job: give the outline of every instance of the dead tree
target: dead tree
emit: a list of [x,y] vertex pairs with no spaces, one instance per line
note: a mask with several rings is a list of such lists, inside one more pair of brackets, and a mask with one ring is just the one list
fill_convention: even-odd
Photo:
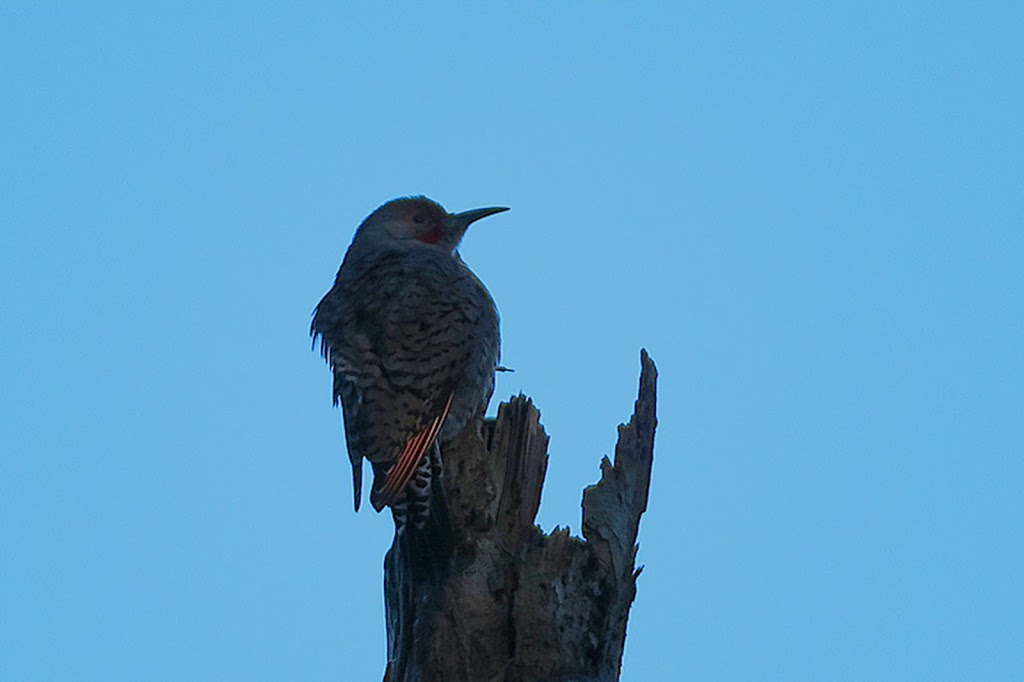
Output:
[[534,524],[546,470],[548,440],[531,400],[521,395],[500,406],[496,419],[485,421],[481,430],[470,428],[444,452],[446,493],[456,539],[449,563],[441,576],[417,577],[403,569],[398,538],[385,558],[385,593],[389,659],[384,682],[510,682],[609,681],[618,680],[627,620],[640,571],[634,564],[639,520],[647,505],[656,421],[656,368],[643,350],[639,395],[630,424],[620,426],[614,464],[603,458],[601,481],[583,492],[583,541],[558,528],[547,536]]

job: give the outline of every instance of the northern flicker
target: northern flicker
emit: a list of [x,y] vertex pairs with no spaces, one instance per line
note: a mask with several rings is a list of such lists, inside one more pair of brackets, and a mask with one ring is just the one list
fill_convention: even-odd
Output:
[[440,444],[453,440],[485,408],[492,394],[499,353],[499,322],[495,305],[487,289],[462,260],[456,249],[470,223],[508,209],[499,207],[483,208],[452,214],[425,196],[395,199],[377,208],[361,223],[345,256],[333,286],[316,307],[311,326],[314,344],[319,337],[323,354],[333,373],[334,404],[341,403],[348,453],[352,464],[355,510],[360,506],[363,458],[370,460],[375,478],[369,499],[377,512],[390,505],[399,533],[408,524],[421,528],[428,522],[442,469]]

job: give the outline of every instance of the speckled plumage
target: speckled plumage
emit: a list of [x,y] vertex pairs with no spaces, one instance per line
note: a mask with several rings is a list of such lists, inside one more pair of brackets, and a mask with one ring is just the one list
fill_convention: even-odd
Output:
[[[450,397],[451,406],[439,427],[437,439],[442,444],[454,439],[486,406],[493,391],[495,370],[499,357],[499,318],[491,295],[455,251],[468,224],[499,209],[450,214],[429,199],[418,197],[391,201],[376,210],[360,225],[331,289],[316,308],[310,330],[315,340],[319,337],[323,353],[334,374],[334,403],[341,403],[355,487],[355,507],[359,507],[362,459],[371,460],[375,478],[371,500],[378,511],[383,505],[379,491],[399,453],[416,436],[442,415]],[[429,459],[437,457],[427,453],[408,486],[410,492],[431,495]],[[398,522],[403,521],[406,504],[424,506],[404,497],[391,501]]]

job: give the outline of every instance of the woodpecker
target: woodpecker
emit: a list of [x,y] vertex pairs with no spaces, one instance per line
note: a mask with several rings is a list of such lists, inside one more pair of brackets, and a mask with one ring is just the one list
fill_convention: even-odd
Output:
[[483,284],[461,259],[457,249],[470,223],[509,209],[495,206],[451,214],[431,199],[419,196],[394,199],[380,206],[359,225],[332,286],[314,310],[310,332],[333,373],[333,403],[341,404],[347,448],[352,467],[355,510],[360,510],[363,458],[371,462],[374,478],[369,500],[376,511],[391,507],[399,534],[409,525],[422,530],[443,498],[440,481],[443,470],[440,445],[451,441],[486,408],[494,388],[494,378],[500,352],[499,320],[494,301]]

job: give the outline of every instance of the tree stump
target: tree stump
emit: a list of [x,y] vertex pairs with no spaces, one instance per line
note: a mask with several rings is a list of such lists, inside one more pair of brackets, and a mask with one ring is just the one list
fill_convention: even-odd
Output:
[[404,570],[397,536],[385,559],[385,595],[389,659],[384,682],[507,682],[612,681],[619,677],[628,613],[636,591],[635,557],[639,520],[647,505],[656,421],[656,368],[645,351],[641,351],[640,389],[631,422],[620,426],[614,464],[603,457],[601,481],[583,492],[582,540],[558,528],[546,535],[534,524],[546,471],[548,439],[531,400],[521,395],[500,406],[496,419],[483,421],[481,429],[467,428],[461,437],[444,449],[444,485],[454,533],[453,551],[442,576],[414,576]]

